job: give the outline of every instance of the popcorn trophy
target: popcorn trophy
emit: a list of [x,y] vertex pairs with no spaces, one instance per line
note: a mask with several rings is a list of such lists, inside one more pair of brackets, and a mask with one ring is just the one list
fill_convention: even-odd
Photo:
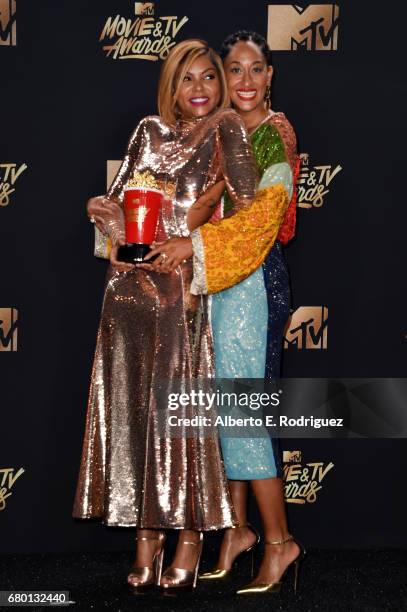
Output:
[[124,188],[124,205],[125,227],[126,244],[118,248],[118,260],[130,263],[139,263],[143,262],[144,258],[151,250],[151,245],[155,239],[157,230],[159,215],[163,198],[163,191],[159,189],[159,185],[155,178],[148,171],[143,173],[135,173]]

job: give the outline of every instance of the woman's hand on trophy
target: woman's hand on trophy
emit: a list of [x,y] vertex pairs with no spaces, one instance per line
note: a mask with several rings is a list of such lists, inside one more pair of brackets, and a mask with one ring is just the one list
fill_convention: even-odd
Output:
[[[162,262],[163,261],[158,258],[152,262],[144,263],[137,263],[134,265],[138,268],[154,272],[160,274],[164,272],[170,272],[168,271],[163,269]],[[165,243],[155,243],[152,246],[160,245]],[[145,257],[144,262],[146,259]]]
[[[110,253],[110,262],[112,266],[116,271],[121,272],[125,272],[134,269],[134,264],[129,263],[121,261],[117,259],[118,255],[118,251],[120,244],[112,247]],[[125,241],[121,241],[121,244],[125,244]]]
[[136,266],[140,268],[154,271],[160,273],[170,273],[176,269],[179,265],[188,259],[193,256],[192,242],[190,237],[174,237],[162,243],[155,243],[152,249],[144,259],[145,262],[146,262],[156,255],[159,255],[152,263],[146,263],[136,264]]
[[105,226],[105,220],[103,214],[106,210],[106,204],[110,201],[103,195],[90,198],[87,203],[87,213],[89,218],[92,223],[94,223],[99,230],[103,235],[107,235],[107,230]]

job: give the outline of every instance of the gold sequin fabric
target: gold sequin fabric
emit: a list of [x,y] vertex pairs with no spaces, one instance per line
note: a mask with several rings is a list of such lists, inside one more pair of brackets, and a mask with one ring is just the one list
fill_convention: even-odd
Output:
[[283,142],[288,163],[293,171],[295,167],[297,159],[297,139],[293,128],[283,112],[274,112],[271,116],[268,122],[276,127]]
[[[197,377],[206,379],[214,376],[214,359],[206,296],[191,295],[192,264],[189,260],[168,275],[136,269],[122,274],[109,267],[92,373],[82,457],[73,513],[77,518],[101,518],[106,525],[164,528],[218,529],[233,525],[235,520],[220,452],[216,429],[210,433],[197,426],[193,435],[172,437],[170,429],[162,430],[163,397],[155,391],[158,380],[178,380],[188,387],[188,381]],[[220,178],[224,177],[237,207],[245,206],[254,196],[257,180],[250,142],[240,118],[231,109],[221,109],[200,120],[178,122],[176,126],[168,126],[158,117],[148,117],[141,121],[130,140],[123,163],[107,195],[118,202],[123,202],[123,189],[133,172],[149,172],[158,180],[175,186],[173,200],[166,196],[162,208],[157,239],[188,234],[186,219],[189,208],[204,191]],[[190,414],[189,406],[177,409],[177,417]]]

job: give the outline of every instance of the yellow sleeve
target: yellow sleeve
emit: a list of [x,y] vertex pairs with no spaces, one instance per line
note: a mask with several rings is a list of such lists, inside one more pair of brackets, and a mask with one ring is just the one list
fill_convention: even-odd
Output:
[[194,266],[195,271],[199,266],[201,276],[200,281],[195,283],[193,293],[214,293],[233,286],[248,276],[263,263],[275,240],[288,205],[288,199],[287,192],[283,184],[277,184],[258,191],[250,207],[242,209],[232,216],[213,223],[209,223],[196,230],[195,246],[198,238],[200,246],[194,250],[194,260],[196,252],[200,251],[202,255],[200,262]]

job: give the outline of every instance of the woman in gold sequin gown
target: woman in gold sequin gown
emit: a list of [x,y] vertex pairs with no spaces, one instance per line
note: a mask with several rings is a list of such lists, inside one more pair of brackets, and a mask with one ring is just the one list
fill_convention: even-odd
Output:
[[[182,529],[172,567],[193,570],[197,555],[182,542],[197,541],[197,531],[231,527],[235,520],[223,467],[216,431],[210,434],[197,427],[193,435],[174,438],[160,415],[163,397],[157,394],[155,383],[160,380],[206,378],[214,376],[214,360],[206,297],[191,295],[192,263],[186,260],[170,274],[163,275],[125,265],[109,268],[91,380],[82,457],[73,513],[76,518],[100,518],[108,526],[136,526],[138,534],[136,568],[150,568],[160,542],[151,530]],[[116,246],[123,240],[120,210],[124,187],[134,172],[149,172],[165,186],[171,185],[174,191],[171,201],[167,197],[162,209],[157,238],[188,235],[187,214],[192,205],[221,178],[225,180],[236,209],[252,201],[257,185],[257,176],[249,140],[242,121],[235,112],[226,108],[228,101],[220,59],[200,41],[185,41],[174,47],[163,66],[159,86],[159,116],[149,116],[141,121],[131,136],[123,163],[106,197],[97,199],[95,209]],[[190,416],[190,409],[180,407],[176,416]],[[133,576],[130,582],[135,586],[143,580]],[[173,583],[170,575],[165,584]]]

